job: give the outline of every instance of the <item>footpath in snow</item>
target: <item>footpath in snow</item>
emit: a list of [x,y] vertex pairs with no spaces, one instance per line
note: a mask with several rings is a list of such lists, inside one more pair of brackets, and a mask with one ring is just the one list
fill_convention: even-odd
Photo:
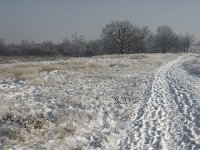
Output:
[[162,66],[157,70],[155,76],[152,81],[151,89],[149,89],[145,92],[147,98],[144,101],[143,105],[141,105],[136,118],[130,128],[127,132],[127,136],[121,145],[121,149],[163,149],[178,150],[191,149],[196,150],[200,149],[200,108],[197,101],[193,98],[194,93],[189,90],[190,85],[185,84],[187,79],[180,74],[188,75],[181,70],[180,67],[188,58],[182,56],[177,59]]

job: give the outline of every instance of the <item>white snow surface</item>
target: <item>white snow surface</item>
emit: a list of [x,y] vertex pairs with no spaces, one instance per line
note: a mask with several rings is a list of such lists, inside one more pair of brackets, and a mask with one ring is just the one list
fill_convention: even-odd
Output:
[[[38,73],[34,84],[23,78],[1,78],[0,83],[0,122],[0,149],[45,149],[49,150],[60,149],[78,149],[86,150],[90,149],[117,150],[153,150],[157,149],[172,150],[196,150],[200,149],[200,73],[200,58],[199,54],[137,54],[133,55],[125,55],[103,56],[88,58],[75,58],[67,60],[32,62],[19,62],[12,64],[0,64],[0,71],[4,68],[15,67],[18,65],[28,65],[49,64],[53,66],[61,63],[63,64],[76,63],[76,66],[69,69],[48,71],[42,71]],[[39,114],[43,114],[45,118],[45,124],[40,128],[36,128],[32,127],[29,129],[23,127],[15,120],[6,120],[2,117],[9,113],[14,114],[14,119],[18,116],[25,118]],[[80,63],[85,65],[78,67]]]

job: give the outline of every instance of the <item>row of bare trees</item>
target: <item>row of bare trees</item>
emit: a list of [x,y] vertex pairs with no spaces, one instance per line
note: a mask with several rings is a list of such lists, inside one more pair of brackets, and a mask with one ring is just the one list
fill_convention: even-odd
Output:
[[176,35],[172,30],[170,27],[164,25],[157,28],[157,33],[155,35],[155,47],[159,50],[160,50],[164,53],[166,53],[168,50],[181,51],[187,52],[189,49],[191,45],[194,41],[194,36],[190,34],[186,33],[185,35],[179,34],[181,35]]
[[169,26],[163,25],[158,27],[157,30],[156,34],[154,34],[146,27],[140,28],[135,26],[131,23],[128,21],[112,21],[112,22],[104,27],[102,31],[102,39],[104,43],[104,47],[108,52],[115,53],[120,52],[121,54],[125,53],[150,52],[161,52],[165,53],[168,51],[174,52],[181,51],[187,52],[194,41],[194,36],[190,34],[186,33],[185,35],[180,34],[180,35],[175,34]]
[[99,39],[87,41],[85,37],[81,35],[75,34],[70,37],[64,38],[62,42],[58,44],[48,41],[41,43],[37,43],[25,40],[18,44],[7,44],[0,38],[0,55],[55,55],[78,56],[89,56],[107,54],[113,54],[136,53],[145,53],[160,52],[164,53],[169,52],[175,52],[182,51],[187,52],[194,41],[194,36],[188,33],[184,34],[178,34],[174,33],[170,27],[165,25],[159,26],[156,33],[154,34],[146,27],[141,28],[136,26],[132,23],[126,20],[122,21],[117,20],[109,23],[102,29],[101,38]]

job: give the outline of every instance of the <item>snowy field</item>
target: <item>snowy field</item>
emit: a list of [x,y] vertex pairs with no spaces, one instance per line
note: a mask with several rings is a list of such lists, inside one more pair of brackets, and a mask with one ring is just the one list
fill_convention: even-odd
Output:
[[143,54],[102,56],[89,58],[77,58],[36,61],[30,61],[13,58],[9,60],[0,57],[0,149],[5,149],[38,150],[42,149],[51,150],[57,149],[66,150],[91,150],[95,149],[110,150],[154,150],[158,149],[171,150],[200,150],[200,55],[196,54]]

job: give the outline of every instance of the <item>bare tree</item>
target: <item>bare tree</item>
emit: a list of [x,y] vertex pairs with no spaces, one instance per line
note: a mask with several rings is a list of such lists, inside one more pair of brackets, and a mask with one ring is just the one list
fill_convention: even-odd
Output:
[[151,32],[150,31],[146,37],[145,36],[144,43],[144,52],[147,53],[151,53],[156,52],[155,44],[155,40],[153,39],[155,39],[155,35]]
[[95,39],[97,40],[91,40],[87,41],[87,47],[84,53],[85,58],[86,57],[90,57],[96,55],[102,54],[102,44],[100,39]]
[[124,20],[125,21],[120,21],[116,20],[118,21],[113,21],[105,26],[102,30],[102,40],[104,41],[105,49],[107,49],[111,52],[119,52],[122,54],[126,53],[127,52],[132,48],[134,47],[135,43],[136,42],[138,38],[136,32],[137,34],[138,29],[133,24],[128,21]]
[[194,36],[190,34],[186,33],[184,37],[183,38],[182,45],[183,43],[183,48],[184,52],[188,52],[189,49],[191,45],[194,41]]
[[135,42],[134,51],[137,52],[144,53],[146,47],[145,46],[145,45],[147,41],[147,39],[149,39],[151,35],[152,34],[148,28],[149,27],[145,27],[141,28],[137,28],[136,32],[137,31],[134,36],[138,38],[135,38]]
[[175,46],[176,42],[176,34],[174,33],[173,32],[171,28],[165,25],[161,25],[163,26],[159,26],[157,29],[157,32],[155,36],[155,39],[156,47],[164,53],[166,53],[167,50],[169,50]]
[[71,38],[66,37],[66,38],[63,39],[63,42],[57,45],[57,49],[59,52],[60,53],[64,55],[71,56],[84,56],[84,54],[87,49],[87,41],[86,41],[84,36],[80,35],[79,35],[75,33],[75,34],[72,35]]
[[58,54],[58,52],[54,43],[50,41],[46,41],[41,43],[41,47],[43,50],[41,53],[45,54],[50,55]]
[[84,36],[83,35],[79,35],[75,33],[75,35],[74,33],[71,37],[71,50],[73,51],[73,55],[76,56],[83,56],[85,52],[87,49],[87,41],[86,41]]
[[190,47],[194,41],[195,39],[193,35],[187,33],[184,35],[181,34],[177,36],[177,48],[182,51],[187,52],[188,52],[188,51]]
[[0,55],[4,55],[6,51],[5,48],[6,50],[6,45],[3,39],[0,39]]
[[64,38],[62,42],[57,45],[57,49],[60,54],[68,56],[71,56],[71,40],[67,37],[65,38]]

